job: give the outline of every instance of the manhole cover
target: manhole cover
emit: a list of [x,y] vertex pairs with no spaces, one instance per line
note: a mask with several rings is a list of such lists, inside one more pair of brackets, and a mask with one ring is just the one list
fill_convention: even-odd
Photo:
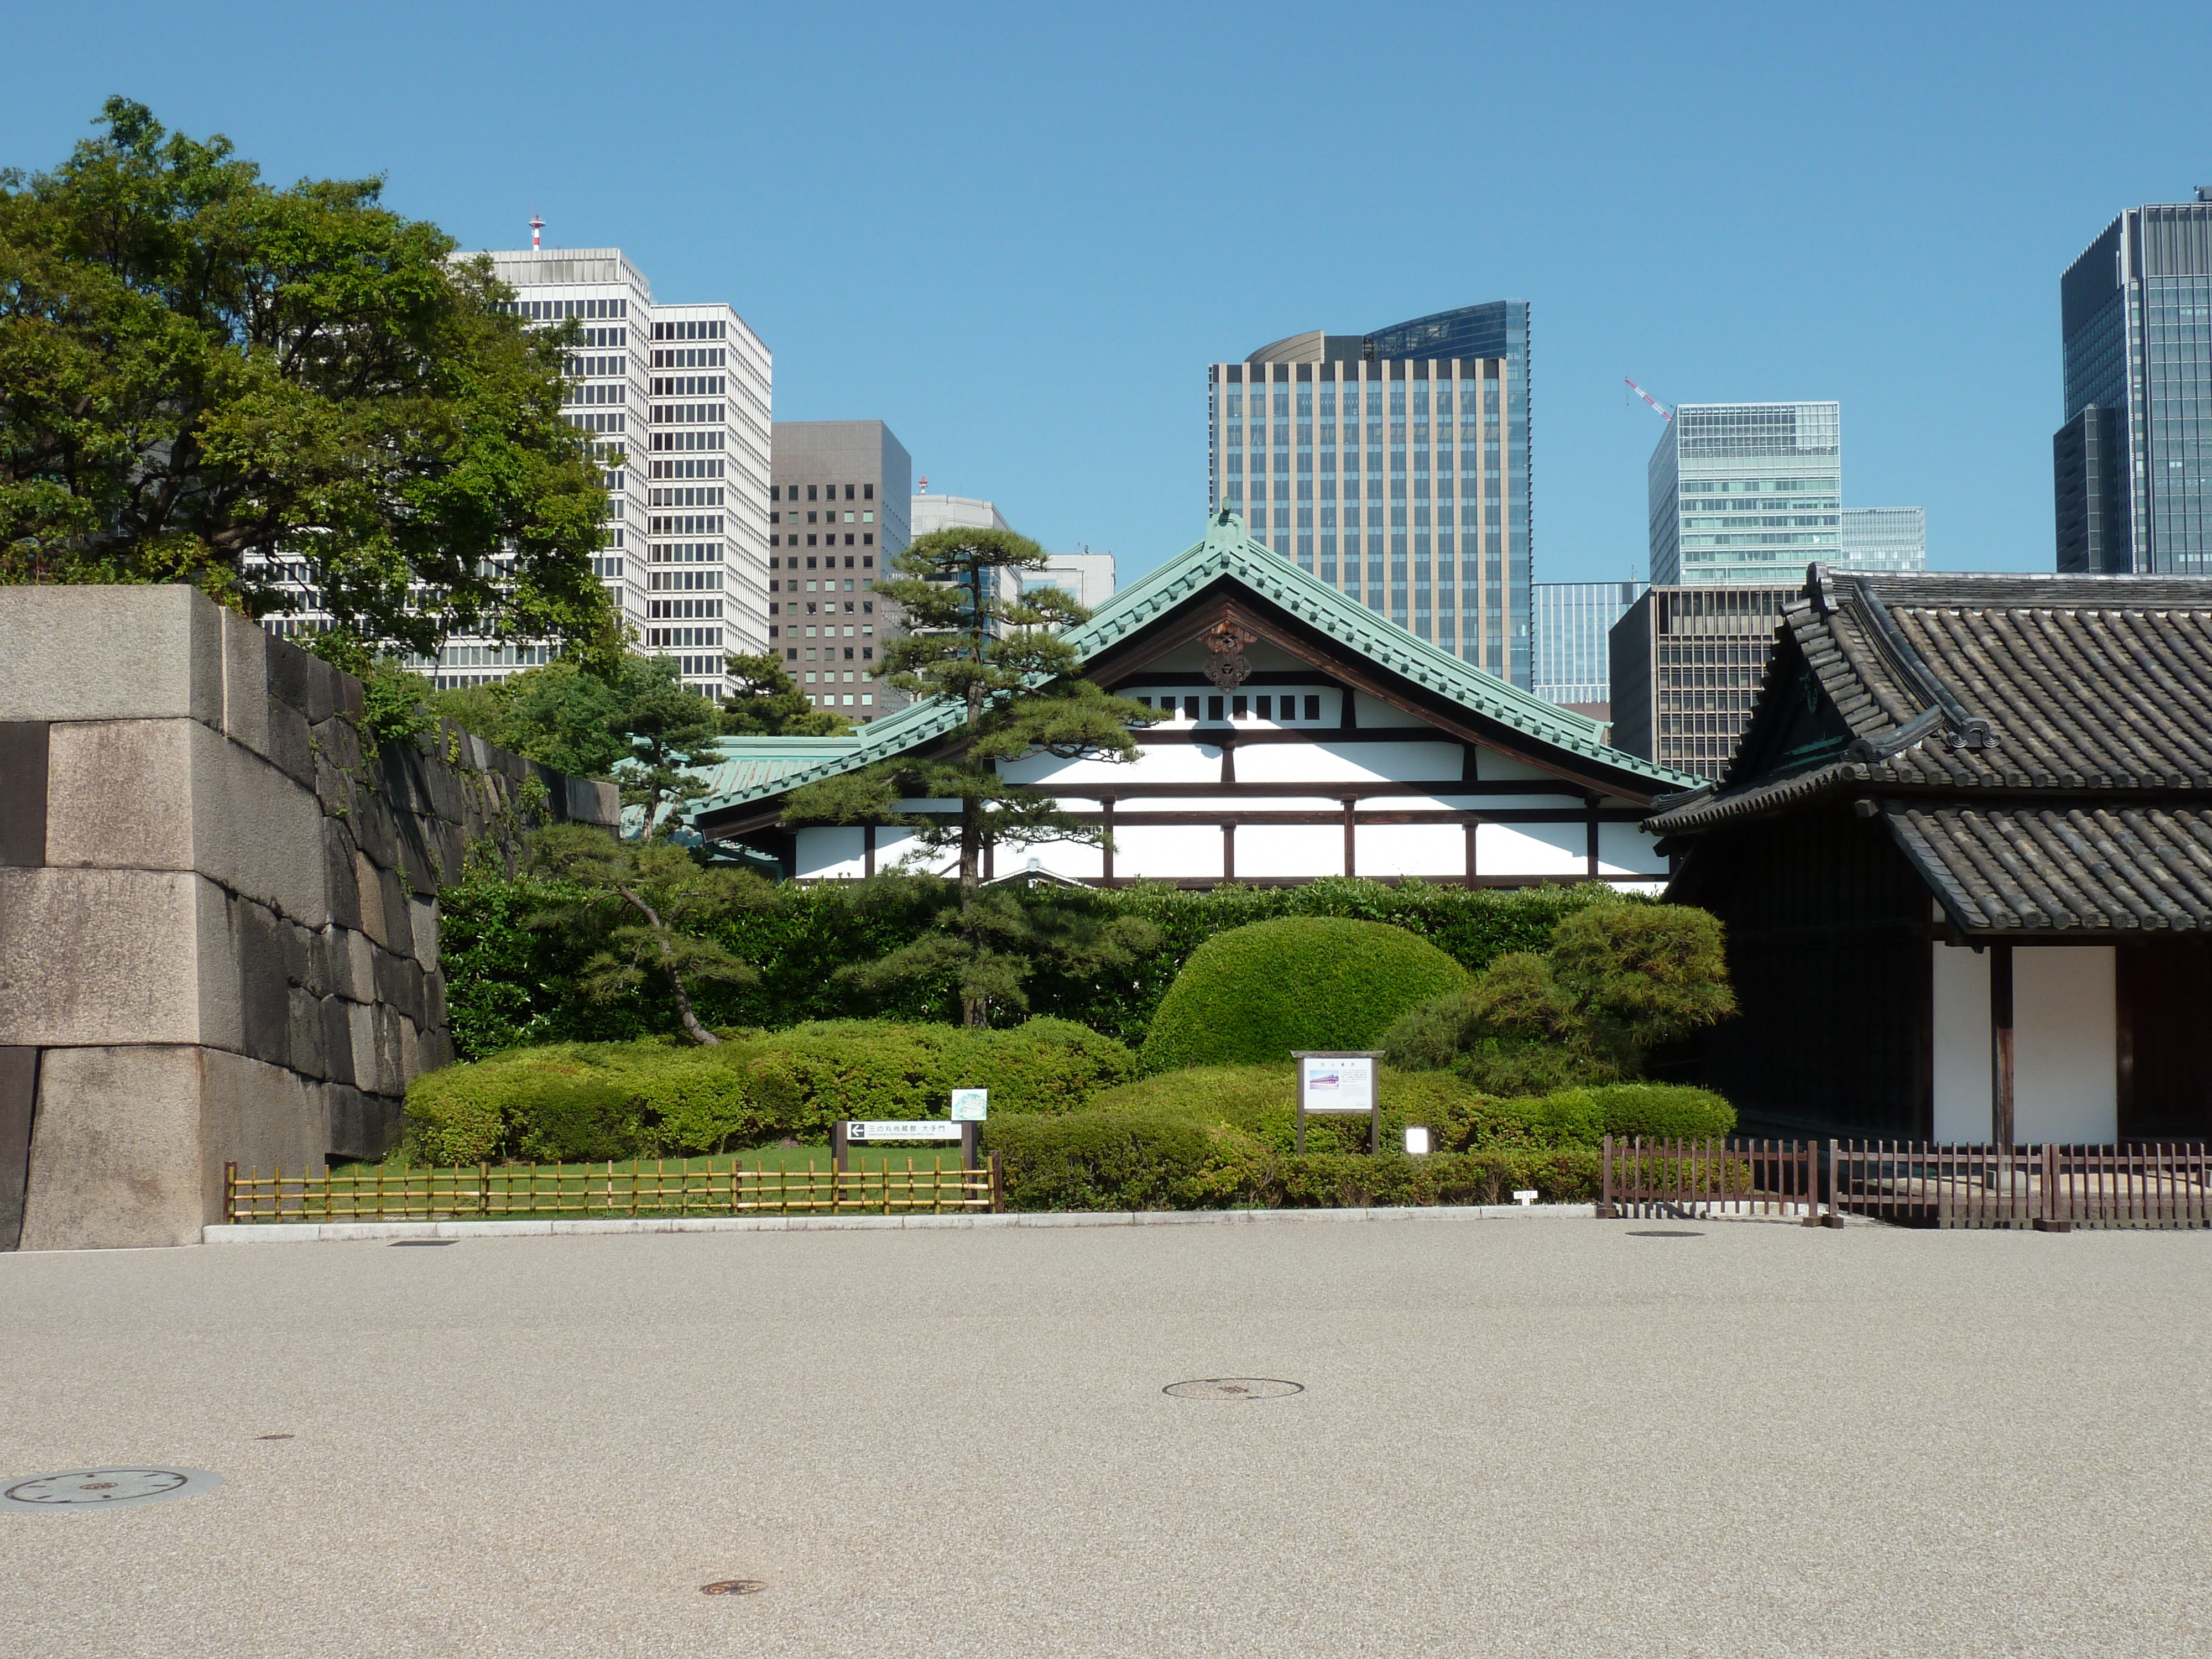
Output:
[[702,1592],[712,1595],[749,1595],[761,1593],[766,1587],[765,1582],[748,1579],[730,1579],[713,1582],[701,1586]]
[[1166,1386],[1163,1392],[1175,1397],[1232,1401],[1279,1398],[1303,1392],[1303,1385],[1285,1380],[1250,1377],[1224,1377],[1189,1380]]
[[1626,1236],[1638,1237],[1676,1238],[1702,1237],[1702,1232],[1695,1231],[1648,1230],[1648,1231],[1630,1231]]
[[204,1471],[139,1467],[94,1468],[27,1478],[0,1487],[0,1505],[45,1510],[110,1508],[165,1501],[210,1490],[222,1482],[221,1475]]

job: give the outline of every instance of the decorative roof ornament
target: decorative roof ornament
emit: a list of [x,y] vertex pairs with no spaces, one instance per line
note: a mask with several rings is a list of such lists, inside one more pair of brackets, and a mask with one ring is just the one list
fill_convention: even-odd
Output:
[[1226,505],[1210,517],[1203,545],[1206,551],[1241,547],[1248,539],[1246,525],[1241,515]]
[[1226,617],[1206,632],[1203,640],[1214,659],[1204,670],[1207,678],[1225,692],[1233,690],[1248,680],[1253,668],[1242,651],[1257,640],[1257,635]]

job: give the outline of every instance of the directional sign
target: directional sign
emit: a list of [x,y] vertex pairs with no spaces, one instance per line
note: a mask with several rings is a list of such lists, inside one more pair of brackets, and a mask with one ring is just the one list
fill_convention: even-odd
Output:
[[960,1089],[951,1091],[951,1117],[955,1123],[987,1121],[988,1091],[985,1089]]
[[848,1140],[957,1140],[962,1138],[963,1125],[957,1122],[927,1120],[921,1121],[848,1121],[845,1131]]

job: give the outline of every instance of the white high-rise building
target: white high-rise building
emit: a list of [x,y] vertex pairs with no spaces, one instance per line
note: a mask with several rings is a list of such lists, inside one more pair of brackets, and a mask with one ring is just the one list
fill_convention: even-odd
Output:
[[1681,405],[1674,410],[1648,466],[1650,578],[1655,586],[1710,582],[1735,585],[1798,581],[1810,562],[1835,562],[1840,550],[1840,405],[1832,402]]
[[[536,325],[577,320],[581,338],[565,360],[566,420],[591,437],[607,494],[605,545],[592,562],[637,649],[678,660],[684,684],[716,699],[730,690],[724,657],[765,650],[772,356],[729,305],[655,305],[647,277],[617,249],[530,249],[491,252],[495,273],[516,295],[508,308]],[[435,659],[410,659],[406,665],[431,678],[440,689],[488,683],[550,659],[548,642],[453,637]],[[271,625],[284,633],[314,631],[323,618],[311,610]],[[312,604],[313,580],[300,584]]]
[[1925,511],[1918,507],[1899,507],[1844,509],[1841,514],[1840,563],[1847,568],[1917,573],[1926,569]]
[[1047,588],[1058,588],[1086,609],[1095,611],[1110,599],[1116,587],[1115,556],[1110,553],[1095,554],[1085,548],[1073,553],[1049,555],[1049,562],[1043,569],[1024,573],[1023,585],[1024,592]]

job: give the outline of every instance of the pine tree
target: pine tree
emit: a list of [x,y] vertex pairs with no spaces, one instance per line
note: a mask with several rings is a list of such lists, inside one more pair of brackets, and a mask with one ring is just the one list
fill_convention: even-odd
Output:
[[[1025,1006],[1021,988],[1039,956],[1060,956],[1065,928],[1031,928],[1027,908],[981,892],[986,854],[997,846],[1057,842],[1104,845],[1103,825],[1065,813],[1049,792],[1006,780],[999,765],[1042,752],[1060,758],[1134,762],[1142,753],[1127,730],[1161,717],[1139,703],[1112,696],[1082,676],[1080,658],[1060,634],[1090,613],[1058,589],[1021,593],[1020,573],[1042,568],[1048,557],[1036,543],[1006,531],[953,527],[917,538],[893,562],[899,578],[880,584],[876,593],[903,612],[905,633],[884,649],[884,679],[921,698],[950,697],[965,710],[961,729],[933,756],[901,756],[794,791],[784,811],[787,823],[889,823],[910,829],[923,855],[956,854],[959,907],[945,928],[866,967],[872,983],[953,974],[967,1024],[985,1025],[992,1002]],[[1120,921],[1082,938],[1079,952],[1103,962],[1150,947]],[[901,811],[897,803],[910,799],[957,801],[953,813]]]

